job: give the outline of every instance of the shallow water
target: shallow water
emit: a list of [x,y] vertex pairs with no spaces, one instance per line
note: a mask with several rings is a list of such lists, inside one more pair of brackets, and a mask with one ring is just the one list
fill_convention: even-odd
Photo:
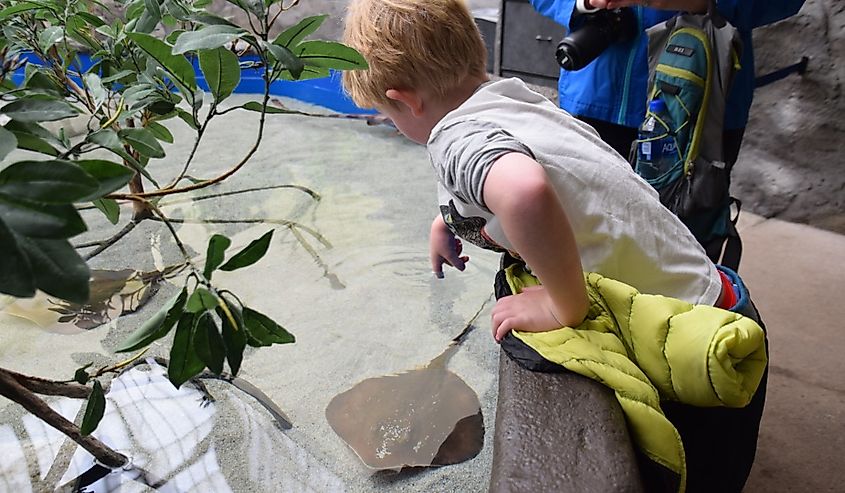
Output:
[[[468,246],[471,259],[466,272],[447,271],[445,280],[435,280],[429,268],[426,233],[437,209],[434,179],[424,148],[404,139],[388,126],[369,126],[361,120],[321,119],[282,115],[269,117],[261,148],[249,164],[221,185],[194,193],[203,196],[263,186],[300,185],[320,194],[319,202],[296,188],[279,188],[193,201],[168,199],[161,202],[168,216],[186,220],[176,226],[182,240],[194,252],[204,253],[207,238],[216,231],[232,237],[232,252],[274,227],[276,231],[269,252],[257,265],[239,271],[215,273],[215,283],[236,293],[244,302],[274,319],[296,335],[296,343],[248,351],[239,375],[265,393],[293,421],[291,430],[279,430],[268,411],[240,391],[221,390],[222,382],[209,383],[209,392],[220,394],[207,421],[208,434],[172,445],[184,455],[144,464],[151,477],[193,477],[179,484],[177,491],[487,491],[495,413],[498,350],[489,333],[489,305],[478,318],[477,325],[448,362],[448,368],[477,394],[486,430],[480,455],[459,464],[404,473],[373,475],[328,425],[324,412],[331,399],[365,379],[407,371],[426,364],[443,351],[488,300],[498,260],[495,255]],[[33,322],[0,312],[0,367],[58,380],[71,378],[75,369],[92,361],[97,366],[124,359],[113,354],[113,348],[178,290],[166,282],[144,307],[104,325],[70,335],[46,331]],[[19,450],[18,459],[0,464],[0,490],[25,491],[31,475],[44,480],[60,451],[58,436],[46,430],[37,435],[47,445],[35,447],[36,436],[26,430],[27,415],[16,405],[0,398],[0,450]],[[114,247],[91,260],[93,268],[150,272],[181,261],[167,231],[158,223],[145,221]],[[232,112],[212,126],[189,174],[206,179],[226,170],[244,154],[255,137],[256,114]],[[91,231],[73,241],[79,243],[108,237],[116,229],[95,211],[85,211]],[[180,168],[188,149],[167,146],[168,160],[149,165],[154,175],[167,175]],[[79,401],[56,399],[51,402],[72,420],[78,414]],[[159,421],[136,425],[155,436],[173,434]],[[191,440],[213,451],[194,456],[183,469],[186,453],[196,447]],[[195,402],[183,415],[198,419],[210,411]],[[149,488],[135,481],[123,485],[121,491],[142,491]],[[148,354],[167,356],[166,344],[156,343]],[[265,219],[264,225],[231,223],[243,219]],[[176,122],[170,127],[178,140],[186,131]],[[233,103],[245,101],[244,96],[233,96]]]

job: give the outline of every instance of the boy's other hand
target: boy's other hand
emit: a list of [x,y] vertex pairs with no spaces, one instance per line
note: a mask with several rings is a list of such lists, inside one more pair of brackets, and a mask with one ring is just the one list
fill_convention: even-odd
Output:
[[462,243],[460,239],[456,238],[443,221],[442,217],[438,215],[434,220],[431,227],[430,238],[430,257],[432,270],[437,278],[444,278],[443,265],[447,264],[461,271],[465,270],[465,265],[469,260],[469,256],[462,256]]
[[520,293],[504,297],[498,300],[492,311],[492,329],[495,340],[500,343],[507,333],[514,329],[526,332],[541,332],[553,330],[563,327],[554,314],[554,306],[546,289],[542,286],[532,286],[526,288]]

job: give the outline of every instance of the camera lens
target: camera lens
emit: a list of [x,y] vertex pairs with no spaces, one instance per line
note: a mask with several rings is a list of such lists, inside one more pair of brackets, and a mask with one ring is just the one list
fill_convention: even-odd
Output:
[[627,41],[636,36],[637,21],[632,11],[626,8],[611,10],[602,10],[594,14],[584,15],[583,25],[579,28],[575,29],[558,44],[556,51],[556,58],[559,64],[563,69],[571,71],[579,70],[589,64],[614,42],[621,41]]

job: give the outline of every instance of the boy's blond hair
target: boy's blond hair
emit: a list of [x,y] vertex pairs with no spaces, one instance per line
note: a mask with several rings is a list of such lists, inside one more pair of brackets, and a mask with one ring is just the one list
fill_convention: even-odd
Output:
[[359,107],[392,106],[395,102],[384,95],[388,89],[404,89],[427,90],[435,97],[444,97],[469,76],[483,76],[486,70],[486,48],[473,18],[463,0],[353,0],[349,3],[343,42],[361,52],[369,64],[369,69],[344,71],[342,85]]

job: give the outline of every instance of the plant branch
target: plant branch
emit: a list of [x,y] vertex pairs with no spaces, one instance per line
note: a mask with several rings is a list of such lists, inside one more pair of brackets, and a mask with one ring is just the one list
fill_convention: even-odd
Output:
[[62,396],[72,398],[87,399],[91,391],[90,387],[76,383],[55,381],[21,374],[7,369],[0,368],[0,373],[4,372],[22,386],[32,392],[43,395]]
[[173,189],[186,174],[190,164],[194,158],[197,150],[209,123],[212,118],[216,113],[216,103],[213,103],[210,107],[207,115],[203,123],[197,131],[197,135],[189,155],[180,172],[170,183],[163,188],[163,190],[168,190]]
[[265,80],[265,90],[257,138],[253,145],[244,157],[232,168],[226,172],[214,178],[202,181],[192,185],[179,188],[164,189],[148,192],[124,194],[126,193],[115,193],[104,196],[107,198],[118,200],[136,200],[169,195],[201,189],[221,182],[231,176],[242,168],[252,157],[258,149],[261,141],[263,138],[266,116],[265,108],[269,99],[269,80]]
[[[160,207],[168,206],[188,202],[198,202],[204,200],[253,192],[277,189],[290,188],[298,190],[310,196],[313,200],[317,201],[321,200],[320,194],[304,186],[292,184],[277,185],[260,187],[255,187],[194,197],[159,202]],[[94,208],[94,206],[86,207],[87,208]]]
[[84,449],[90,453],[100,462],[106,466],[116,468],[126,464],[130,461],[126,456],[115,451],[96,438],[90,435],[82,435],[78,426],[55,411],[44,401],[18,382],[7,370],[0,369],[0,394],[19,404],[32,414],[52,427],[66,435]]
[[95,250],[85,255],[83,259],[87,261],[95,257],[116,243],[130,232],[137,226],[139,222],[135,220],[130,220],[123,228],[110,238],[104,240],[76,245],[73,247],[77,249],[86,248],[97,246]]

